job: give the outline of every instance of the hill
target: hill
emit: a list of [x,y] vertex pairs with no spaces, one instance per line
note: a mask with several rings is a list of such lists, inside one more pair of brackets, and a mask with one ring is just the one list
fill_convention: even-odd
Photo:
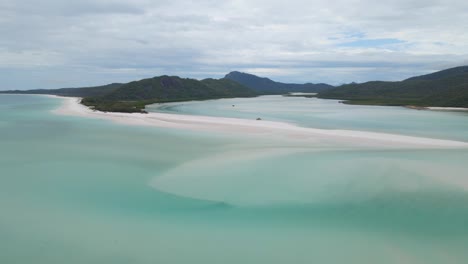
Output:
[[97,110],[116,112],[144,112],[145,105],[154,103],[163,102],[213,99],[239,97],[253,97],[258,95],[255,91],[229,79],[210,79],[198,80],[173,76],[160,76],[123,84],[119,83],[115,83],[101,86],[77,88],[45,89],[2,91],[0,93],[15,94],[45,94],[62,96],[83,97],[82,103]]
[[358,84],[355,83],[343,85],[330,90],[319,92],[318,98],[348,100],[347,103],[354,104],[393,105],[434,106],[447,107],[468,107],[468,66],[462,66],[441,71],[430,74],[410,78],[402,81],[392,82],[375,81]]
[[227,74],[224,78],[232,80],[252,89],[256,92],[260,94],[283,94],[291,92],[307,92],[314,93],[319,92],[333,88],[333,86],[326,84],[321,83],[319,84],[305,83],[307,84],[290,84],[286,83],[276,82],[268,78],[260,77],[250,74],[234,71]]
[[124,84],[115,90],[102,96],[87,97],[82,100],[82,103],[95,109],[103,111],[132,112],[142,112],[146,104],[162,102],[215,99],[221,98],[240,97],[252,97],[257,95],[254,91],[235,82],[227,79],[206,79],[201,81],[187,78],[182,78],[175,76],[161,76],[157,77],[145,79]]
[[461,67],[457,67],[444,70],[429,74],[413,77],[409,78],[404,81],[423,80],[438,80],[451,77],[454,77],[468,73],[468,66],[459,66]]
[[149,100],[156,99],[162,101],[206,99],[226,97],[241,97],[256,96],[255,92],[247,88],[232,81],[224,79],[219,80],[211,79],[206,79],[201,81],[194,79],[182,78],[175,76],[160,76],[131,82],[123,85],[111,93],[102,96],[102,99],[109,100],[124,100],[128,101],[141,100]]

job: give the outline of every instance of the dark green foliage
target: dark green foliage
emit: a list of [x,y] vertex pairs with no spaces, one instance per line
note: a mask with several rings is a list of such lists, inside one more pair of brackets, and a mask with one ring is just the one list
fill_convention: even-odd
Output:
[[425,75],[418,76],[407,79],[406,81],[413,80],[436,80],[443,79],[448,77],[452,77],[465,74],[468,73],[468,66],[459,66],[461,67],[457,67],[444,70],[429,74]]
[[229,73],[226,78],[218,79],[205,79],[201,81],[187,78],[182,78],[175,76],[163,76],[145,79],[124,84],[113,84],[102,86],[83,88],[68,88],[51,90],[7,91],[3,93],[42,94],[49,94],[63,96],[67,96],[84,97],[82,103],[96,110],[102,111],[123,112],[144,112],[145,105],[154,103],[195,100],[199,100],[240,97],[252,97],[261,94],[281,94],[294,91],[301,92],[315,92],[321,90],[330,88],[331,86],[324,84],[286,84],[274,82],[265,78],[260,78],[249,74],[249,78],[260,80],[262,84],[255,89],[252,89],[235,80],[229,79],[236,73]]
[[125,112],[144,112],[145,105],[154,103],[195,100],[200,100],[224,98],[237,97],[252,97],[257,95],[254,91],[237,83],[227,79],[222,79],[218,80],[212,79],[206,79],[201,81],[173,76],[161,76],[128,83],[121,86],[112,92],[101,96],[84,98],[82,103],[95,109],[102,111]]
[[290,92],[318,92],[326,90],[333,88],[333,86],[326,84],[321,83],[319,84],[305,83],[307,84],[289,84],[278,82],[273,81],[267,78],[259,77],[255,75],[233,71],[226,75],[225,78],[235,81],[245,86],[250,88],[256,92],[260,94],[284,94]]
[[161,76],[123,84],[117,83],[101,86],[82,88],[67,88],[52,90],[4,91],[0,93],[43,94],[83,97],[82,103],[101,111],[128,112],[144,112],[145,105],[161,102],[167,102],[238,97],[251,97],[260,94],[282,94],[290,92],[319,92],[317,97],[321,98],[346,100],[346,103],[354,104],[387,105],[443,106],[450,107],[468,107],[468,65],[412,78],[399,82],[383,82],[377,81],[358,84],[354,83],[335,87],[325,84],[287,84],[275,82],[269,79],[238,72],[231,72],[222,79],[205,79],[201,81],[173,76]]
[[202,80],[202,83],[221,94],[223,94],[229,97],[250,97],[255,96],[258,94],[249,88],[229,79],[224,78],[219,80],[215,79],[206,79]]
[[70,88],[43,90],[15,91],[5,91],[2,93],[29,94],[47,94],[65,96],[84,97],[81,103],[96,110],[114,112],[144,112],[145,105],[156,103],[165,102],[214,99],[222,98],[243,97],[250,97],[257,96],[256,92],[240,84],[228,79],[207,79],[200,81],[194,79],[182,78],[175,76],[162,76],[146,79],[123,84],[112,84],[101,86],[82,88]]
[[207,99],[229,97],[238,97],[255,96],[256,94],[248,88],[228,80],[223,79],[219,80],[211,79],[207,79],[200,81],[194,79],[182,78],[175,76],[161,76],[128,83],[123,85],[118,89],[102,97],[106,100],[155,100],[162,101]]
[[153,102],[141,101],[110,101],[102,100],[98,97],[89,97],[82,99],[81,103],[95,110],[106,112],[117,112],[132,113],[136,112],[141,113],[147,113],[144,110],[146,104],[149,104]]
[[426,75],[410,78],[406,80],[398,82],[381,82],[377,81],[358,84],[349,84],[340,86],[333,89],[318,93],[319,98],[348,100],[347,103],[356,104],[389,105],[404,105],[427,106],[456,107],[468,107],[468,67],[464,66],[450,69]]

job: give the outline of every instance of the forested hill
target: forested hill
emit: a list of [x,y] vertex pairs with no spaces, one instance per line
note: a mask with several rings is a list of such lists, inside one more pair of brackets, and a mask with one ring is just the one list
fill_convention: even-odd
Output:
[[260,94],[283,94],[291,92],[309,92],[314,93],[326,90],[333,88],[333,86],[326,84],[322,83],[316,84],[309,83],[303,84],[290,84],[286,83],[276,82],[270,79],[246,73],[238,72],[239,71],[234,71],[227,74],[225,78],[235,81],[245,86],[250,88]]
[[182,78],[175,76],[160,76],[127,83],[115,90],[102,96],[84,98],[82,102],[84,104],[93,107],[98,110],[105,111],[130,112],[142,112],[146,104],[165,102],[227,98],[236,97],[252,97],[257,95],[254,91],[233,81],[226,79],[206,79],[201,81],[187,78]]
[[441,71],[430,74],[410,78],[403,81],[393,82],[374,81],[358,84],[354,83],[340,86],[330,90],[319,92],[318,98],[348,100],[347,103],[356,104],[391,105],[437,106],[444,107],[468,107],[468,66],[462,66]]
[[[144,112],[145,105],[161,102],[214,99],[222,98],[243,97],[251,97],[266,94],[282,94],[290,92],[316,92],[331,88],[332,86],[324,84],[287,84],[275,82],[268,79],[237,72],[233,72],[220,79],[209,79],[199,80],[165,75],[131,82],[123,84],[117,83],[101,86],[78,88],[45,89],[22,91],[4,91],[0,93],[35,94],[47,94],[65,96],[83,97],[82,103],[97,110],[105,111],[126,112]],[[255,80],[247,85],[241,80]],[[233,78],[237,76],[246,77],[248,78]]]
[[421,80],[437,80],[447,78],[452,78],[457,76],[464,75],[468,73],[468,66],[459,66],[461,67],[457,67],[444,70],[429,74],[413,77],[409,78],[404,81]]
[[468,65],[449,69],[425,75],[413,77],[400,82],[391,82],[375,81],[358,84],[354,83],[335,87],[325,84],[287,84],[275,82],[267,78],[262,78],[252,75],[233,71],[221,79],[210,79],[198,80],[173,76],[162,76],[140,80],[124,84],[116,83],[100,86],[80,88],[45,89],[24,91],[0,91],[0,93],[33,94],[49,94],[53,95],[83,97],[82,103],[98,110],[124,112],[144,112],[145,105],[160,102],[212,99],[238,97],[251,97],[263,94],[282,94],[290,92],[319,92],[318,97],[320,98],[345,100],[352,104],[395,105],[431,106],[454,107],[468,107]]
[[46,89],[42,89],[23,91],[0,91],[0,93],[29,94],[45,94],[65,96],[83,97],[82,103],[97,110],[105,111],[128,112],[144,112],[145,105],[153,103],[162,102],[212,99],[238,97],[251,97],[259,95],[255,91],[229,79],[205,79],[200,81],[195,79],[183,78],[175,76],[160,76],[123,84],[117,83],[101,86],[78,88]]
[[157,99],[161,101],[186,100],[203,99],[230,97],[241,97],[256,96],[255,92],[248,88],[229,80],[223,79],[219,80],[211,79],[206,79],[201,81],[194,79],[182,78],[175,76],[160,76],[131,82],[123,85],[111,93],[102,96],[102,99],[109,100],[148,100]]

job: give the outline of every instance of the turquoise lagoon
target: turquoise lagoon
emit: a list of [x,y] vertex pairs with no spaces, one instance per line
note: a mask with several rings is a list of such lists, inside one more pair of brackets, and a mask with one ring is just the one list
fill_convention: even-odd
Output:
[[[37,96],[1,95],[0,100],[0,263],[468,263],[468,149],[437,149],[353,148],[294,139],[228,134],[149,127],[128,126],[90,118],[55,115],[51,111],[60,106],[62,99]],[[456,140],[468,142],[468,114],[463,112],[419,111],[396,107],[339,105],[338,101],[274,96],[177,103],[149,106],[150,110],[163,112],[284,121],[307,127],[371,131]]]

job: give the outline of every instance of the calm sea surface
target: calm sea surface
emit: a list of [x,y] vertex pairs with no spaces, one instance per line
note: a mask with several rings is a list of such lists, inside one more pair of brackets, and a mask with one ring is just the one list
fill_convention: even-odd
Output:
[[[51,111],[61,105],[61,99],[36,96],[0,95],[0,263],[257,263],[468,263],[468,149],[417,149],[353,148],[307,141],[264,136],[250,136],[147,127],[127,126],[94,119],[54,115]],[[456,140],[468,142],[468,113],[419,111],[396,107],[339,105],[338,101],[274,96],[246,99],[229,99],[156,105],[148,107],[150,111],[284,121],[307,127],[371,131]]]

